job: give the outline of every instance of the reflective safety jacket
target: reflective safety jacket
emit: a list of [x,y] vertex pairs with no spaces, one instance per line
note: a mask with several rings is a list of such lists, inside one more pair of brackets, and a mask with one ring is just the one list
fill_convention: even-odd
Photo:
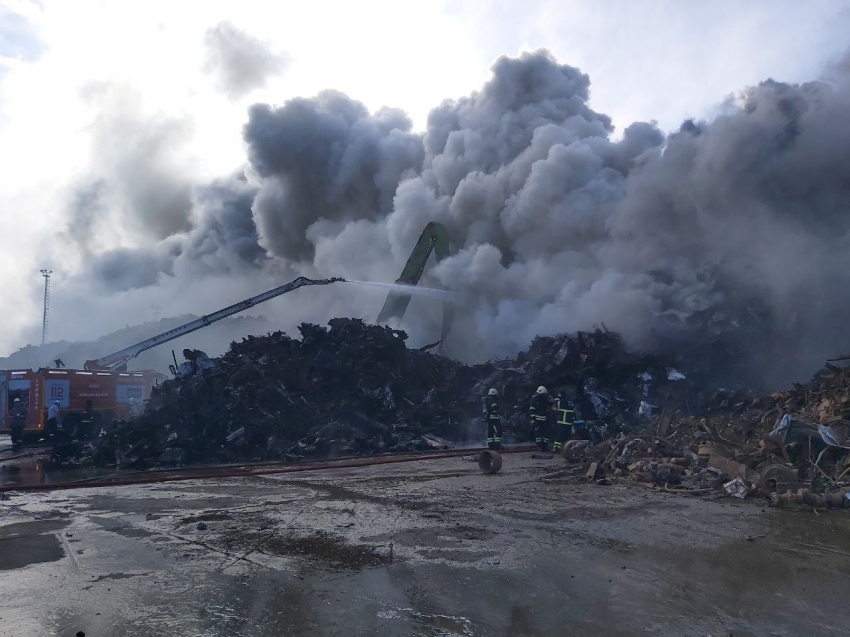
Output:
[[534,394],[531,400],[531,404],[530,411],[532,420],[537,421],[546,421],[550,416],[552,407],[554,403],[548,392],[543,394]]
[[576,419],[576,409],[574,403],[566,399],[557,399],[557,411],[558,417],[557,422],[559,425],[572,426]]
[[500,407],[499,402],[499,398],[495,396],[488,396],[486,403],[487,418],[489,421],[500,420],[501,418]]

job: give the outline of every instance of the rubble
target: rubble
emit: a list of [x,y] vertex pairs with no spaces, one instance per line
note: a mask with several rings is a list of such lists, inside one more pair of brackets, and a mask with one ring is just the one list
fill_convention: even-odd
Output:
[[405,347],[405,332],[350,319],[333,319],[326,328],[302,323],[298,340],[279,332],[243,339],[218,359],[194,350],[184,351],[187,361],[176,368],[176,377],[156,387],[143,415],[131,422],[114,422],[103,437],[66,446],[59,461],[130,467],[258,460],[296,461],[306,457],[329,457],[380,452],[451,448],[464,424],[475,411],[478,403],[469,396],[477,381],[477,369],[428,352]]
[[298,340],[279,332],[244,339],[219,358],[209,358],[198,350],[185,350],[186,362],[175,368],[176,377],[157,386],[144,413],[133,421],[112,423],[96,439],[55,446],[57,462],[138,468],[210,462],[283,461],[380,453],[451,449],[465,444],[480,445],[484,438],[484,423],[480,419],[480,399],[490,387],[498,389],[504,406],[503,437],[506,443],[533,439],[528,400],[539,384],[575,403],[577,420],[561,456],[578,470],[570,475],[600,484],[623,480],[677,493],[772,497],[776,504],[819,502],[827,506],[850,506],[850,499],[836,496],[850,488],[850,369],[830,362],[811,382],[766,396],[740,390],[716,389],[697,365],[684,359],[628,352],[619,336],[603,327],[592,332],[537,338],[515,358],[468,366],[431,352],[431,348],[408,349],[405,332],[352,319],[334,319],[325,327],[302,323]]
[[750,394],[719,391],[709,400],[700,403],[698,395],[692,394],[693,403],[682,402],[681,397],[668,401],[661,414],[642,416],[638,426],[594,444],[572,440],[561,453],[568,463],[578,463],[589,468],[587,479],[598,478],[600,471],[613,478],[620,478],[679,493],[706,494],[727,494],[742,499],[758,495],[769,498],[773,504],[804,504],[809,506],[848,507],[850,499],[844,495],[850,491],[850,368],[828,364],[808,384],[797,384],[789,390],[758,398]]
[[298,340],[279,332],[244,339],[219,358],[210,358],[198,350],[183,350],[186,361],[173,369],[176,377],[155,388],[144,414],[131,422],[115,421],[96,439],[56,446],[56,461],[63,463],[126,467],[167,466],[206,462],[232,462],[254,460],[296,461],[306,458],[453,448],[456,442],[478,444],[485,438],[480,416],[480,398],[491,386],[499,389],[505,405],[504,440],[510,443],[531,438],[527,401],[543,379],[556,391],[571,390],[583,404],[594,434],[600,436],[636,425],[638,404],[650,394],[651,374],[667,383],[669,364],[652,357],[628,353],[618,335],[603,329],[567,336],[538,338],[514,360],[501,360],[471,367],[424,349],[409,349],[404,332],[351,319],[334,319],[325,327],[302,323]]

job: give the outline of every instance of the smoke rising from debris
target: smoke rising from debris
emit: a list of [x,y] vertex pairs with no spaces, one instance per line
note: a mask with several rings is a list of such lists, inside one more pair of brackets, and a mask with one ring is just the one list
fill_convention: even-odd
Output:
[[[769,361],[772,382],[807,376],[827,356],[850,347],[843,320],[850,301],[850,83],[839,65],[832,83],[785,84],[768,80],[725,102],[719,116],[710,122],[689,121],[668,138],[652,123],[633,123],[616,139],[610,118],[589,108],[590,79],[576,68],[560,64],[545,50],[495,61],[492,78],[478,91],[458,100],[447,100],[431,112],[425,134],[415,133],[405,113],[389,107],[374,113],[342,93],[326,91],[311,99],[296,98],[279,107],[253,105],[243,134],[248,147],[247,180],[232,179],[195,191],[187,218],[177,216],[166,239],[135,259],[116,252],[104,255],[94,269],[118,289],[155,284],[163,277],[211,272],[217,275],[276,267],[288,272],[382,281],[394,281],[428,221],[444,223],[453,242],[452,257],[426,270],[422,283],[450,288],[471,300],[458,316],[449,351],[466,360],[516,353],[536,335],[585,329],[602,322],[639,347],[663,331],[708,335],[720,325],[755,322],[781,352]],[[337,298],[312,305],[316,323],[343,313],[374,319],[381,303]],[[439,333],[439,309],[413,300],[404,327],[425,341]],[[133,270],[132,276],[120,273],[119,261]]]

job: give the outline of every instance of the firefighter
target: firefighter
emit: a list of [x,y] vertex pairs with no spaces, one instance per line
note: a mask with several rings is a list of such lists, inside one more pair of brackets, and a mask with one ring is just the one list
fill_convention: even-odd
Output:
[[59,418],[60,404],[60,400],[55,400],[48,410],[48,416],[46,424],[46,434],[49,436],[55,436],[58,430]]
[[485,416],[487,420],[487,444],[489,449],[496,450],[501,450],[502,429],[501,424],[501,418],[502,420],[498,390],[491,388],[488,392],[485,404]]
[[13,402],[13,406],[9,413],[11,420],[11,440],[13,445],[13,449],[19,449],[23,440],[23,431],[25,427],[27,415],[28,415],[27,409],[19,398],[15,398]]
[[135,398],[131,396],[129,399],[129,417],[132,419],[136,418],[140,415],[140,411],[138,406],[135,402]]
[[563,445],[571,438],[573,426],[576,420],[576,408],[574,403],[565,391],[561,391],[556,401],[556,411],[557,415],[556,430],[554,438],[553,450],[557,453],[561,452]]
[[80,427],[81,437],[85,437],[93,435],[94,418],[93,403],[89,398],[86,403],[86,410],[81,414]]
[[535,439],[537,444],[541,451],[547,451],[549,442],[551,417],[553,414],[554,403],[545,386],[539,386],[532,398],[530,408],[532,423],[535,433]]

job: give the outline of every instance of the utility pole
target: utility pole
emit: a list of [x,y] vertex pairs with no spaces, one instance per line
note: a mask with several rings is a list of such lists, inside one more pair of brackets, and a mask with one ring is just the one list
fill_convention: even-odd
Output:
[[47,342],[48,326],[49,299],[50,277],[53,270],[45,269],[41,269],[40,271],[45,280],[44,295],[43,325],[42,338],[42,346]]

